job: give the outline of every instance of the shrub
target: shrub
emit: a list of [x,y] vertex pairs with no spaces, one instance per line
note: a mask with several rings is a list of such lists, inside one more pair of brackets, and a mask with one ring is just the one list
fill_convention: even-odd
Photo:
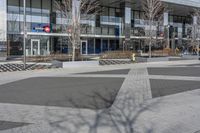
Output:
[[72,55],[66,54],[50,54],[52,55],[44,56],[29,56],[27,57],[27,61],[36,62],[49,62],[53,60],[66,61],[70,61],[72,57],[70,56]]

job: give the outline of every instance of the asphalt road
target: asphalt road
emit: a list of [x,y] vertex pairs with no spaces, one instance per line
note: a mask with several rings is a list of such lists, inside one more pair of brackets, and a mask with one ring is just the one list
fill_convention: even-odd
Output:
[[99,109],[106,108],[111,106],[125,78],[81,78],[59,77],[37,77],[35,78],[31,78],[10,83],[6,84],[0,86],[0,103],[9,103],[22,104],[37,105],[52,106],[67,107],[84,108]]

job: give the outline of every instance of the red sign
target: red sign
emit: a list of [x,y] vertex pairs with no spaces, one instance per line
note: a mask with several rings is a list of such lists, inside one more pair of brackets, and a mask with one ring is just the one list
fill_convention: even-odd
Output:
[[45,26],[44,29],[44,30],[46,33],[50,33],[50,27],[49,26]]
[[71,33],[72,31],[72,29],[70,28],[68,28],[68,32]]

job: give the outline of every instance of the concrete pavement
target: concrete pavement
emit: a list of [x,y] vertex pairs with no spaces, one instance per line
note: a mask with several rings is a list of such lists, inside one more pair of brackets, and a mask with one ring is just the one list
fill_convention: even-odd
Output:
[[[192,71],[188,71],[186,76],[177,67],[181,69],[189,66],[195,70],[199,61],[177,61],[173,62],[145,63],[141,64],[123,65],[115,66],[114,70],[113,66],[90,68],[77,68],[59,69],[40,71],[17,72],[9,73],[0,73],[0,84],[9,88],[9,84],[19,89],[20,96],[21,95],[26,92],[26,94],[30,95],[40,91],[40,88],[36,82],[30,84],[37,89],[29,91],[27,86],[18,86],[15,84],[21,80],[27,80],[27,78],[32,78],[41,79],[41,77],[50,78],[62,78],[66,77],[66,81],[62,82],[63,86],[71,85],[70,89],[74,90],[73,81],[68,80],[75,77],[80,79],[83,78],[91,85],[87,85],[86,89],[90,88],[88,92],[92,92],[91,90],[96,87],[96,83],[99,90],[103,85],[107,85],[112,90],[118,90],[116,87],[121,88],[114,95],[107,95],[115,98],[111,108],[96,110],[92,110],[89,108],[74,108],[63,106],[49,106],[26,103],[15,102],[15,103],[10,102],[8,97],[7,102],[0,102],[0,121],[5,122],[7,127],[13,127],[6,130],[0,130],[3,133],[18,133],[22,132],[45,133],[49,132],[56,133],[61,133],[65,132],[70,133],[138,133],[194,133],[200,130],[200,116],[199,107],[200,94],[199,75]],[[178,72],[167,74],[160,72],[156,72],[161,68],[166,69],[166,67],[172,70],[177,69]],[[105,80],[97,80],[94,85],[90,84],[89,80],[95,80],[100,77],[104,77]],[[48,82],[50,87],[57,83],[61,81],[54,81]],[[156,70],[154,72],[148,73],[148,68]],[[36,94],[36,100],[44,97]],[[0,91],[6,91],[4,86]],[[122,79],[125,78],[124,82],[118,79]],[[15,126],[16,122],[20,126]],[[33,96],[30,100],[34,100]],[[112,86],[114,82],[116,85]],[[83,92],[79,91],[81,95]],[[105,100],[104,97],[101,98]]]

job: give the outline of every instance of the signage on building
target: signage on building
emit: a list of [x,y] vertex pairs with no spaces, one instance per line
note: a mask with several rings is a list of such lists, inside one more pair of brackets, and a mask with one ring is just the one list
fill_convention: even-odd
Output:
[[49,25],[47,24],[32,24],[32,32],[41,32],[50,33],[51,31],[51,29]]
[[73,0],[72,3],[72,15],[74,20],[80,20],[76,18],[79,17],[80,9],[80,0]]
[[45,26],[47,27],[44,27],[44,31],[47,33],[51,33],[49,32],[51,31],[49,26]]

